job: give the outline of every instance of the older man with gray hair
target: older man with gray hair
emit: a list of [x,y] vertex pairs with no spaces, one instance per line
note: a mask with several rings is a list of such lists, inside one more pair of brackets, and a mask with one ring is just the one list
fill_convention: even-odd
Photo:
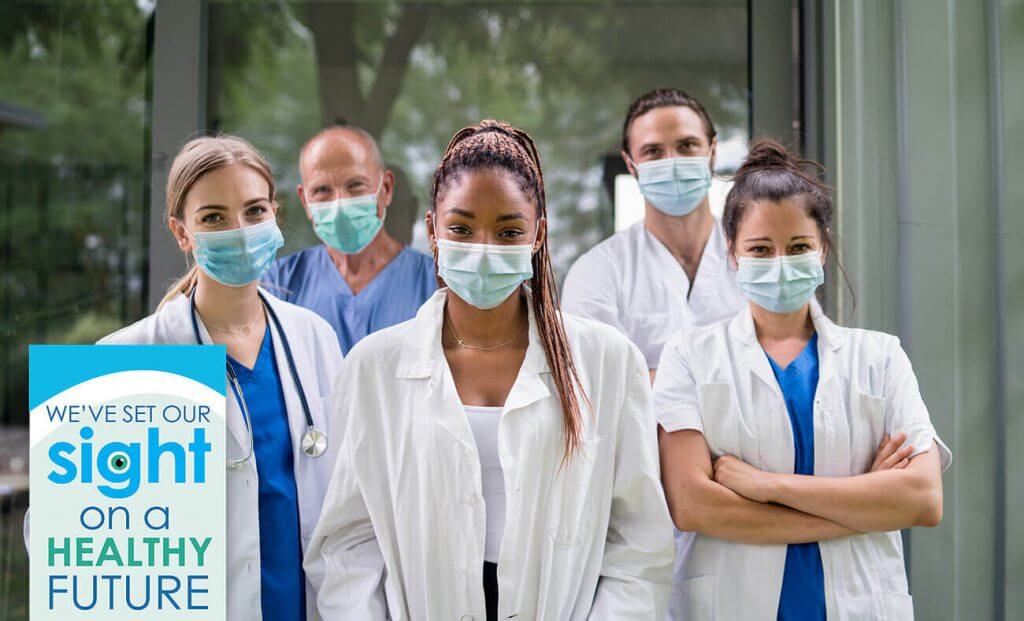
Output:
[[383,228],[383,222],[394,193],[395,174],[385,166],[378,144],[368,132],[353,126],[334,126],[323,130],[310,139],[301,150],[299,163],[301,182],[296,191],[317,235],[324,242],[278,260],[264,278],[274,293],[288,301],[313,310],[334,326],[344,355],[367,334],[412,318],[419,307],[437,289],[433,259],[400,243]]

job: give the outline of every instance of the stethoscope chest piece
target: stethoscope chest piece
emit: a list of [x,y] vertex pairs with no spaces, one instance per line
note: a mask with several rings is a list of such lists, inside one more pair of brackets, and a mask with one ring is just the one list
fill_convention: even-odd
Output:
[[313,427],[309,427],[301,440],[301,449],[308,457],[320,457],[325,453],[328,446],[328,439],[325,433]]

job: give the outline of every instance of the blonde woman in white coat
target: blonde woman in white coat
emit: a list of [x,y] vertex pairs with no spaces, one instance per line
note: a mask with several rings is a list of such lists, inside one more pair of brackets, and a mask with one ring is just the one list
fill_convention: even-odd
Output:
[[654,388],[656,414],[662,429],[661,450],[666,492],[675,524],[681,530],[672,600],[672,618],[689,621],[713,619],[883,619],[912,620],[913,613],[903,561],[900,529],[939,524],[942,512],[941,471],[952,459],[933,428],[906,355],[893,335],[836,326],[810,301],[822,281],[832,207],[830,192],[805,165],[772,141],[754,144],[725,203],[724,224],[731,256],[738,265],[738,281],[750,304],[736,318],[713,326],[682,331],[665,346]]
[[412,320],[367,337],[350,352],[335,389],[334,416],[347,422],[335,472],[305,565],[319,587],[318,606],[323,618],[598,620],[659,619],[666,609],[672,556],[672,529],[659,479],[655,424],[650,407],[647,367],[639,350],[614,330],[596,322],[560,315],[547,252],[543,182],[535,147],[527,134],[502,122],[486,121],[455,134],[436,173],[427,229],[443,286]]
[[[231,370],[238,378],[230,383],[227,400],[227,613],[231,621],[316,619],[313,591],[303,574],[300,562],[321,508],[339,438],[326,417],[330,387],[342,360],[334,330],[316,314],[278,299],[257,287],[258,278],[273,260],[282,240],[275,221],[274,183],[268,163],[248,142],[234,136],[196,138],[184,146],[172,164],[167,187],[168,225],[182,251],[199,261],[169,292],[155,313],[105,338],[100,343],[185,344],[225,344]],[[250,417],[244,415],[240,404],[247,403]],[[323,436],[310,437],[311,428]]]

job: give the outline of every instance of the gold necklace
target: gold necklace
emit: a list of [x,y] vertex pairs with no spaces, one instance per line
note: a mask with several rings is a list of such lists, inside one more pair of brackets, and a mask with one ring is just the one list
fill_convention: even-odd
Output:
[[459,338],[452,324],[448,313],[444,313],[444,319],[453,337],[460,348],[482,351],[491,351],[499,349],[511,344],[518,339],[527,323],[528,323],[528,317],[524,320],[515,334],[511,339],[503,343],[490,347],[480,347],[469,345]]
[[222,333],[231,334],[236,334],[244,338],[248,338],[252,336],[255,326],[259,323],[260,319],[258,317],[253,323],[240,324],[236,327],[229,326],[227,327],[214,324],[204,319],[204,324],[207,326],[208,330],[211,328]]

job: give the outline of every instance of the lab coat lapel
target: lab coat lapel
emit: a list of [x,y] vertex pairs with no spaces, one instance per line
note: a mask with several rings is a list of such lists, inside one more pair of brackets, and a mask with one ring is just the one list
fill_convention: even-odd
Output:
[[524,408],[551,395],[550,391],[541,374],[550,373],[545,351],[541,340],[533,307],[528,297],[529,342],[525,357],[515,381],[506,400],[503,416],[512,410]]
[[426,382],[424,400],[426,416],[460,443],[475,452],[476,446],[449,368],[444,357],[441,340],[441,333],[447,289],[440,289],[420,308],[408,333],[408,338],[403,347],[395,377],[405,380]]
[[729,332],[738,343],[739,353],[744,366],[750,370],[757,380],[765,384],[777,397],[782,398],[780,388],[763,349],[757,339],[751,312],[748,304],[730,323]]

